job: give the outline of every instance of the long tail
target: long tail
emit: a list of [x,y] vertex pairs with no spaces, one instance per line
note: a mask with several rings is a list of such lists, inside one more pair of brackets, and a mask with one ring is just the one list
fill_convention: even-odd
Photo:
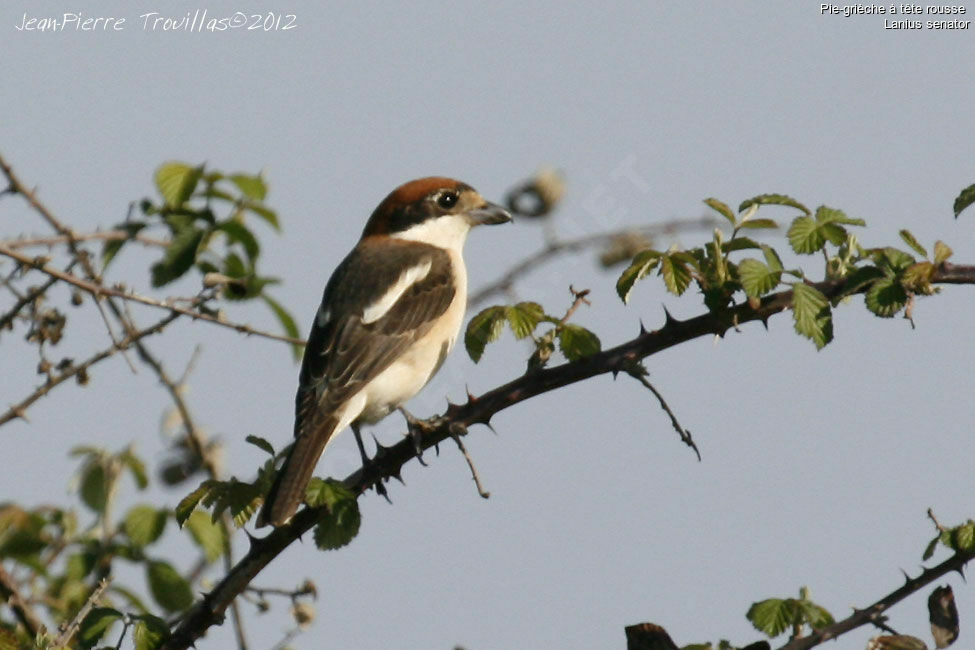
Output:
[[277,476],[266,498],[257,520],[257,526],[262,527],[266,525],[280,526],[286,524],[293,516],[304,498],[307,486],[326,444],[335,431],[337,423],[334,418],[329,417],[304,435],[298,437]]

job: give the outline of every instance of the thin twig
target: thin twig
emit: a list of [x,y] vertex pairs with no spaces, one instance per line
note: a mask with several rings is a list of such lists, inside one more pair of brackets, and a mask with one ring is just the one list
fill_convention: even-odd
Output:
[[24,419],[26,415],[26,409],[57,386],[67,380],[87,371],[90,367],[139,341],[147,336],[159,333],[179,316],[177,313],[171,313],[153,325],[128,336],[117,345],[113,345],[95,354],[82,363],[74,365],[55,376],[50,377],[48,381],[28,396],[10,408],[0,416],[0,426],[12,420],[20,418]]
[[[6,327],[17,317],[19,313],[24,307],[45,294],[59,279],[50,277],[43,285],[30,290],[25,294],[18,298],[14,306],[0,317],[0,332]],[[71,261],[66,269],[71,269],[75,262]]]
[[71,238],[65,235],[50,236],[24,237],[11,240],[1,240],[0,244],[12,249],[17,249],[33,247],[52,247],[68,243],[72,238],[75,242],[96,241],[109,242],[131,240],[150,247],[166,247],[171,243],[165,240],[152,238],[141,234],[134,235],[124,230],[110,230],[88,233],[74,233]]
[[0,254],[88,292],[95,296],[110,296],[133,302],[167,310],[180,315],[187,316],[194,320],[201,320],[234,330],[244,334],[258,336],[291,344],[304,345],[305,340],[258,330],[247,325],[226,321],[202,312],[178,306],[173,300],[162,301],[146,297],[132,292],[119,290],[90,282],[72,274],[61,271],[44,262],[0,245]]
[[0,564],[0,598],[10,606],[18,620],[24,625],[29,637],[35,638],[37,634],[45,629],[44,625],[25,599],[20,595],[17,584],[11,575]]
[[101,579],[74,618],[62,631],[60,635],[55,639],[52,645],[55,648],[67,646],[71,639],[78,630],[82,622],[94,606],[109,585],[111,578],[107,577]]
[[[469,467],[479,495],[486,500],[490,497],[490,492],[485,490],[481,482],[478,472],[474,463],[465,446],[462,441],[460,436],[467,432],[463,427],[452,427],[450,435],[463,455]],[[457,430],[460,429],[460,434]]]
[[654,386],[647,378],[647,371],[643,366],[638,364],[628,371],[628,374],[634,378],[653,393],[658,400],[663,410],[667,413],[671,420],[673,427],[684,443],[693,449],[699,461],[701,461],[701,454],[689,431],[682,426],[660,392]]

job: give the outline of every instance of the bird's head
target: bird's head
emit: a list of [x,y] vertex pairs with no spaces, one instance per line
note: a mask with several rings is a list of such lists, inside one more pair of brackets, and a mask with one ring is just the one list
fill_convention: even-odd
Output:
[[461,245],[470,228],[478,225],[497,224],[511,221],[511,215],[501,206],[487,201],[475,190],[464,182],[442,177],[428,177],[408,182],[393,190],[379,205],[372,214],[363,232],[363,238],[374,236],[388,236],[438,245],[449,248],[457,244]]

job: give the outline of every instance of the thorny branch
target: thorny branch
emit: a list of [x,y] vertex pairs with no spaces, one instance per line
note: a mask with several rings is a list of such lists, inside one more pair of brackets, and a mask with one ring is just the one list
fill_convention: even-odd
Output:
[[[646,357],[702,336],[723,335],[728,329],[753,321],[765,322],[774,315],[789,309],[792,303],[792,290],[766,295],[754,307],[745,301],[720,311],[708,312],[681,322],[668,313],[661,329],[640,332],[638,336],[617,346],[578,360],[540,369],[536,372],[523,375],[478,397],[471,396],[465,404],[449,406],[443,416],[430,418],[422,428],[419,443],[410,435],[378,455],[368,473],[360,469],[344,479],[345,486],[360,495],[380,480],[398,477],[404,464],[417,457],[418,451],[426,450],[442,442],[461,426],[462,431],[475,424],[488,424],[496,413],[541,394],[603,374],[625,372]],[[298,512],[288,525],[277,528],[264,538],[252,538],[249,551],[213,590],[191,608],[163,647],[168,649],[187,648],[206,633],[208,628],[220,622],[227,608],[257,574],[281,552],[321,521],[321,510],[307,507]],[[933,283],[975,284],[975,266],[944,263],[938,267],[932,279]],[[941,571],[936,574],[922,573],[923,584],[911,581],[895,593],[895,599],[881,601],[885,607],[903,597],[905,588],[915,590],[946,572],[961,566],[973,558],[969,555],[955,555],[954,563],[942,565],[929,571]],[[836,279],[812,284],[828,298],[835,298],[844,292],[846,279]],[[783,650],[799,650],[798,646]]]
[[10,606],[18,620],[22,623],[31,637],[35,637],[40,632],[45,629],[44,625],[25,599],[20,595],[17,583],[9,573],[0,564],[0,598]]

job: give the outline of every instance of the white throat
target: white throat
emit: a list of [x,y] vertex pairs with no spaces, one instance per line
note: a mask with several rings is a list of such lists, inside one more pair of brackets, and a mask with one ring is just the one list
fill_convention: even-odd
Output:
[[424,221],[415,225],[404,231],[392,234],[394,238],[424,243],[448,250],[457,254],[461,253],[471,226],[467,219],[462,215],[447,215]]

